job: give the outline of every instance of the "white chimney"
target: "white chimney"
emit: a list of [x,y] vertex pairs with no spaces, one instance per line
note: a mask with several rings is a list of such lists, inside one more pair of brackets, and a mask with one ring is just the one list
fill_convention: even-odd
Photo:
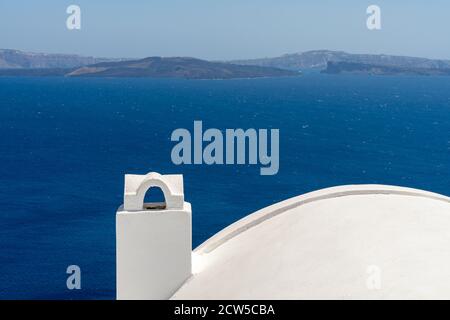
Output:
[[[161,175],[157,173],[150,173],[146,175],[125,175],[125,183],[124,204],[118,210],[116,216],[116,248],[117,270],[117,299],[168,299],[191,275],[191,253],[192,249],[191,222],[191,203],[184,202],[183,183],[183,175]],[[145,194],[152,187],[159,187],[164,194],[165,203],[144,203]]]

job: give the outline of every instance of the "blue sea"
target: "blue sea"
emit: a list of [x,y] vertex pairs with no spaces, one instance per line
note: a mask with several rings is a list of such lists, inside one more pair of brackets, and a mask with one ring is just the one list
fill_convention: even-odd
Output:
[[[4,78],[0,79],[0,299],[115,299],[115,213],[123,199],[124,173],[144,174],[151,171],[184,174],[186,200],[191,202],[193,210],[193,241],[195,247],[229,224],[261,208],[300,194],[334,185],[375,183],[413,187],[450,195],[450,77],[412,77],[338,76],[308,74],[297,78],[210,81],[161,79]],[[193,120],[202,120],[204,128],[256,128],[280,128],[280,169],[276,176],[260,176],[260,165],[173,165],[170,156],[174,142],[169,141],[172,131],[178,128],[193,130]],[[66,267],[73,264],[80,265],[82,290],[66,289]]]

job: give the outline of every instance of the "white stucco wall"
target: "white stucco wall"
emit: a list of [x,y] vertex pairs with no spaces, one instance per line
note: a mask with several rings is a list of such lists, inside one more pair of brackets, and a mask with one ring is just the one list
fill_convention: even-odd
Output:
[[172,299],[400,299],[435,299],[450,298],[450,199],[437,194],[407,188],[372,185],[359,186],[344,186],[317,191],[282,202],[254,213],[220,232],[195,250],[193,262],[194,275],[173,295]]

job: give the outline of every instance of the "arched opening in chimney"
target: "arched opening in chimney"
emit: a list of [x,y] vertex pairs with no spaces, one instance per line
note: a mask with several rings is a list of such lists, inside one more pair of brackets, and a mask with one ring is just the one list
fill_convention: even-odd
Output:
[[147,191],[144,198],[144,204],[143,206],[144,210],[161,210],[166,209],[166,202],[164,194],[161,188],[156,186],[151,186]]

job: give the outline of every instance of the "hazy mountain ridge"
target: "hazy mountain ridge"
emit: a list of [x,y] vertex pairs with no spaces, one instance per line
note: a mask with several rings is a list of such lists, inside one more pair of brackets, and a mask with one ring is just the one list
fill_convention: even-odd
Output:
[[97,77],[163,77],[197,79],[221,79],[267,77],[292,76],[299,75],[299,71],[309,69],[316,69],[328,73],[339,74],[343,73],[378,74],[450,75],[450,60],[443,60],[380,54],[353,54],[341,51],[317,50],[300,53],[288,54],[278,57],[270,58],[216,62],[184,57],[151,57],[137,60],[93,57],[67,54],[56,54],[34,53],[8,49],[0,49],[0,76],[46,76]]
[[439,69],[445,69],[450,68],[450,60],[440,60],[403,56],[380,54],[353,54],[341,51],[318,50],[300,53],[288,54],[279,57],[258,59],[242,60],[229,61],[232,63],[244,65],[252,65],[273,67],[296,71],[304,69],[326,69],[328,62],[342,62],[366,64],[371,65],[410,68]]
[[67,68],[73,68],[108,61],[119,61],[124,59],[95,58],[95,57],[74,55],[70,54],[52,54],[28,52],[18,50],[6,49],[0,49],[0,69],[37,69],[56,68],[60,69]]
[[36,53],[7,49],[0,49],[0,76],[40,76],[99,77],[139,77],[172,78],[203,79],[221,79],[294,76],[300,73],[282,69],[238,65],[220,62],[211,62],[194,58],[176,57],[171,58],[151,57],[137,60],[100,58],[66,54],[56,54]]
[[435,68],[413,67],[405,67],[382,65],[365,64],[361,63],[343,62],[337,62],[329,61],[326,69],[322,71],[322,73],[333,74],[359,74],[382,75],[443,75],[447,76],[450,75],[450,68]]

